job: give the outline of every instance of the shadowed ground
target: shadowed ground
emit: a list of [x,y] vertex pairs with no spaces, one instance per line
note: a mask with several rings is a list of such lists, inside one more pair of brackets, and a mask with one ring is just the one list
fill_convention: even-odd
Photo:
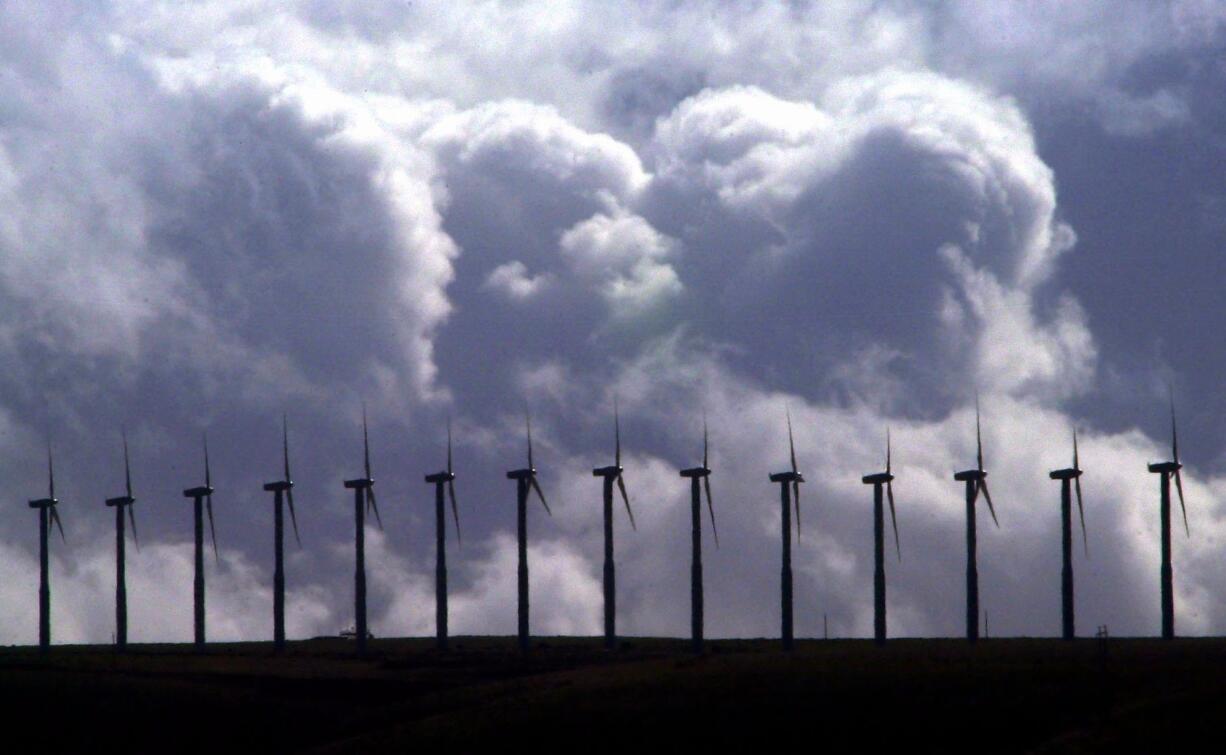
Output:
[[215,645],[202,657],[179,645],[132,646],[124,657],[98,647],[56,647],[48,660],[25,648],[0,649],[0,713],[9,732],[40,732],[48,749],[98,750],[121,742],[131,751],[467,752],[529,743],[536,750],[643,752],[678,745],[781,747],[797,736],[816,748],[887,746],[902,752],[1078,752],[1169,747],[1215,741],[1226,712],[1226,639],[1151,640],[984,640],[975,648],[960,640],[899,640],[882,649],[867,641],[798,641],[795,653],[784,655],[769,641],[714,641],[701,659],[687,654],[688,640],[630,639],[616,652],[602,651],[600,638],[541,638],[527,658],[514,650],[514,638],[456,638],[452,653],[438,654],[431,639],[373,640],[369,659],[353,659],[351,641],[321,640],[292,643],[286,657],[272,657],[269,643]]

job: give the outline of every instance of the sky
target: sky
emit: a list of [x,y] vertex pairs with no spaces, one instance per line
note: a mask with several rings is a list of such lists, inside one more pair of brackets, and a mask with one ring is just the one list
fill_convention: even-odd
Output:
[[638,530],[616,511],[620,633],[683,636],[688,633],[689,486],[676,472],[701,461],[703,413],[709,418],[718,550],[705,532],[707,636],[776,636],[781,512],[769,474],[789,467],[785,414],[793,419],[804,525],[794,549],[797,636],[872,636],[872,493],[859,477],[881,470],[890,428],[902,558],[887,561],[891,634],[952,637],[963,633],[964,501],[952,472],[974,466],[976,393],[999,529],[979,517],[980,595],[994,635],[1056,636],[1060,626],[1059,486],[1046,473],[1071,462],[1071,430],[1079,429],[1089,553],[1075,552],[1079,631],[1155,635],[1159,628],[1158,479],[1144,465],[1170,457],[1169,385],[1176,400],[1190,537],[1175,514],[1176,630],[1191,635],[1226,633],[1226,435],[1225,352],[1217,335],[1226,240],[1226,3],[1214,0],[1001,3],[807,2],[202,2],[11,0],[0,5],[0,469],[9,502],[0,521],[0,644],[37,641],[37,518],[24,501],[45,495],[47,438],[53,444],[66,542],[52,541],[53,631],[57,642],[109,642],[113,629],[114,523],[103,499],[123,493],[121,428],[128,430],[141,550],[127,549],[131,640],[191,639],[192,517],[182,489],[202,483],[201,434],[210,439],[220,560],[207,564],[211,639],[270,638],[272,504],[261,483],[280,478],[281,416],[287,415],[303,548],[289,547],[287,623],[291,638],[335,633],[352,623],[353,512],[341,480],[361,473],[361,406],[368,406],[373,470],[385,529],[367,527],[371,629],[377,637],[433,633],[434,493],[422,477],[444,466],[447,417],[452,419],[463,546],[448,532],[453,633],[510,634],[515,626],[514,485],[503,472],[525,464],[524,415],[531,411],[540,479],[554,513],[529,509],[534,633],[600,633],[601,487],[589,470],[612,462],[614,400],[620,403],[624,467]]

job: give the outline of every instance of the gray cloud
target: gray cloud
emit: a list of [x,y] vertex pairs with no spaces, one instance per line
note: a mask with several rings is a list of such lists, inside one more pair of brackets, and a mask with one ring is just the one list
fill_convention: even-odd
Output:
[[[186,639],[190,575],[182,488],[197,481],[200,430],[211,432],[224,559],[213,580],[216,637],[266,637],[268,505],[257,484],[279,473],[279,415],[288,409],[306,548],[291,563],[295,635],[331,632],[348,622],[350,518],[339,480],[359,463],[359,400],[370,403],[375,464],[388,531],[369,534],[375,633],[428,633],[432,627],[430,496],[419,475],[441,464],[443,416],[454,417],[466,546],[452,556],[456,631],[510,631],[512,491],[500,470],[522,462],[522,411],[532,408],[542,474],[556,517],[533,516],[533,587],[538,631],[591,633],[599,627],[597,486],[587,470],[608,461],[612,396],[621,400],[637,534],[618,521],[624,631],[683,635],[688,588],[687,491],[675,470],[698,460],[701,412],[710,413],[721,548],[707,555],[710,633],[749,636],[775,632],[779,514],[766,474],[787,462],[782,413],[790,406],[805,474],[805,534],[797,549],[800,634],[869,632],[868,493],[857,477],[880,466],[885,426],[894,428],[904,562],[890,565],[893,629],[914,635],[959,633],[962,507],[950,473],[973,459],[972,388],[982,390],[988,459],[1003,530],[981,530],[984,597],[996,633],[1053,633],[1058,621],[1056,492],[1044,470],[1067,463],[1069,428],[1082,424],[1092,557],[1077,561],[1083,628],[1108,622],[1114,632],[1150,632],[1157,624],[1156,486],[1142,465],[1166,452],[1150,347],[1127,348],[1116,335],[1157,305],[1097,297],[1116,275],[1105,265],[1088,278],[1069,275],[1134,206],[1071,158],[1087,140],[1103,153],[1181,138],[1212,146],[1214,121],[1197,103],[1222,75],[1180,73],[1221,38],[1213,4],[1129,4],[1030,11],[882,3],[569,5],[487,4],[464,19],[434,4],[298,4],[275,9],[237,1],[185,8],[136,1],[83,12],[70,5],[13,3],[0,10],[0,72],[10,95],[0,107],[0,449],[0,473],[33,498],[42,487],[42,436],[49,425],[59,454],[64,517],[72,540],[54,563],[59,639],[106,641],[110,623],[108,523],[100,500],[120,487],[118,425],[131,428],[144,550],[132,567],[136,639]],[[1211,463],[1215,436],[1193,417],[1188,430],[1193,539],[1176,545],[1181,631],[1220,632],[1214,552],[1222,482]],[[2,519],[4,641],[32,639],[33,517]],[[1186,187],[1197,217],[1226,189],[1207,181]],[[1110,202],[1105,216],[1080,211],[1093,190]],[[1076,219],[1064,210],[1069,183],[1077,187]],[[1163,332],[1177,350],[1201,338]]]

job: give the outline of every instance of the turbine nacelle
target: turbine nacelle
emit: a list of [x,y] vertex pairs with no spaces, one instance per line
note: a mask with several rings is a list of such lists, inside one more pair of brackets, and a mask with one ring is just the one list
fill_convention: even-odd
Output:
[[368,489],[374,485],[374,479],[370,478],[357,478],[343,481],[343,486],[347,489]]
[[511,470],[506,473],[507,478],[516,480],[525,479],[531,479],[536,476],[537,472],[534,468],[520,468],[522,469]]
[[772,483],[800,483],[805,481],[802,473],[791,471],[786,472],[770,474],[769,478]]
[[58,500],[54,498],[45,498],[43,499],[32,500],[27,503],[32,508],[45,508],[52,507],[58,504]]
[[263,486],[263,490],[269,492],[281,492],[289,490],[294,487],[294,482],[287,480],[265,483]]
[[680,476],[686,478],[701,478],[709,476],[711,474],[711,470],[706,467],[695,467],[691,468],[680,470]]
[[986,479],[987,475],[986,471],[978,469],[974,469],[970,470],[966,470],[954,473],[954,479],[957,481],[974,481]]
[[608,466],[596,468],[592,470],[592,476],[606,478],[615,478],[622,474],[623,470],[622,466],[615,465],[611,466]]
[[131,505],[135,503],[136,499],[131,496],[121,496],[119,497],[109,498],[105,500],[105,505],[109,507]]
[[1054,480],[1072,480],[1078,478],[1084,474],[1082,470],[1074,468],[1067,468],[1063,469],[1060,469],[1049,472],[1049,477]]
[[442,471],[437,473],[426,475],[424,479],[426,483],[437,484],[449,482],[456,479],[456,475],[450,472]]
[[886,484],[892,481],[895,477],[894,475],[888,472],[883,472],[879,473],[862,476],[862,483],[875,485]]
[[1183,464],[1173,461],[1161,462],[1148,464],[1148,471],[1152,473],[1163,473],[1172,474],[1177,472],[1182,469]]
[[196,498],[205,497],[215,492],[213,488],[207,485],[190,488],[183,491],[183,495],[188,498]]

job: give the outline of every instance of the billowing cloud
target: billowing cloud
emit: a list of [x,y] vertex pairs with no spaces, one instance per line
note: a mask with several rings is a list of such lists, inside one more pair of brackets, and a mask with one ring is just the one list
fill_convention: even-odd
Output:
[[[305,548],[292,556],[293,633],[332,633],[348,622],[352,522],[340,481],[360,463],[360,402],[369,404],[374,461],[388,531],[369,530],[373,628],[378,635],[432,632],[432,496],[420,475],[443,464],[444,426],[451,417],[466,543],[451,554],[455,632],[510,632],[514,614],[513,488],[502,471],[524,463],[524,413],[532,412],[536,460],[556,516],[533,516],[534,629],[542,634],[598,631],[600,528],[594,467],[611,461],[611,404],[621,401],[626,472],[640,530],[617,524],[623,630],[683,635],[688,607],[688,490],[675,469],[698,461],[703,411],[710,420],[720,549],[707,540],[709,634],[770,635],[777,625],[778,500],[765,475],[787,464],[783,414],[791,410],[803,472],[804,531],[796,549],[799,633],[866,634],[871,626],[868,495],[858,476],[880,467],[886,426],[894,435],[904,561],[889,565],[893,629],[911,635],[959,633],[962,507],[951,473],[974,458],[972,396],[979,391],[1000,533],[981,520],[984,599],[995,633],[1052,633],[1058,623],[1056,490],[1045,469],[1067,463],[1069,430],[1081,425],[1091,555],[1076,560],[1083,628],[1107,622],[1115,633],[1152,632],[1157,614],[1156,483],[1143,466],[1168,452],[1155,385],[1171,354],[1204,347],[1202,334],[1171,326],[1157,296],[1097,297],[1115,281],[1216,280],[1200,261],[1218,240],[1206,197],[1226,194],[1219,175],[1129,184],[1131,193],[1187,196],[1191,223],[1170,206],[1135,206],[1103,163],[1131,177],[1154,173],[1142,147],[1219,155],[1221,115],[1210,107],[1223,77],[1202,62],[1226,29],[1211,2],[1121,3],[1032,8],[849,2],[725,4],[490,3],[464,13],[432,3],[293,3],[274,10],[240,1],[183,7],[134,0],[84,11],[61,3],[9,3],[0,10],[0,304],[0,471],[15,489],[41,495],[44,435],[52,434],[71,545],[54,551],[57,638],[105,642],[111,630],[109,523],[100,501],[122,486],[118,428],[128,426],[145,548],[130,565],[134,639],[187,639],[190,571],[184,487],[198,483],[200,432],[210,432],[223,559],[212,571],[214,637],[267,637],[269,503],[258,484],[280,474],[280,416],[287,411]],[[1180,631],[1221,631],[1214,560],[1221,494],[1211,432],[1195,414],[1185,430],[1193,538],[1175,546]],[[33,638],[33,517],[0,518],[5,642]],[[1107,249],[1120,226],[1202,244],[1188,253]]]

